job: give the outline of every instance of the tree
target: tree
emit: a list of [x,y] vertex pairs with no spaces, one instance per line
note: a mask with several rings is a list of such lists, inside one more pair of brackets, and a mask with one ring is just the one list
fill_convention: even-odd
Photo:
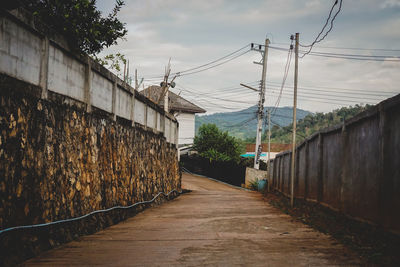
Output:
[[194,140],[194,147],[199,153],[202,156],[209,159],[210,161],[214,160],[219,161],[238,161],[240,158],[240,154],[241,146],[240,142],[233,137],[228,135],[228,132],[223,132],[219,130],[215,124],[203,124],[199,129],[198,134]]
[[19,0],[20,5],[31,11],[35,19],[35,23],[47,25],[49,33],[59,33],[66,37],[69,45],[72,50],[86,53],[90,55],[96,55],[104,49],[112,45],[117,44],[117,40],[123,38],[127,33],[124,23],[118,20],[117,15],[124,3],[123,1],[117,0],[112,12],[106,17],[102,17],[101,13],[96,7],[96,0]]

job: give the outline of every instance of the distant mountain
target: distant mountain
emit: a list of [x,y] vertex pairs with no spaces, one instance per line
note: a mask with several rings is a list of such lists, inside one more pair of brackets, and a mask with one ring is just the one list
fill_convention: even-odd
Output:
[[[203,124],[212,123],[216,124],[218,128],[224,131],[228,131],[229,135],[244,139],[249,138],[253,138],[256,136],[257,118],[257,111],[258,107],[256,105],[237,112],[217,113],[209,115],[197,116],[196,114],[195,123],[196,134],[199,127]],[[292,123],[292,115],[293,109],[289,107],[284,107],[280,108],[277,108],[276,112],[271,116],[271,127],[277,124],[281,126],[286,126]],[[297,120],[303,119],[307,115],[313,113],[301,109],[297,109]],[[265,107],[265,112],[269,107]]]

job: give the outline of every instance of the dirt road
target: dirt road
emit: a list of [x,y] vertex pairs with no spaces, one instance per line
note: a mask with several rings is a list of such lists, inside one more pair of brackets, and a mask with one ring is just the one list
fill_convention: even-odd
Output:
[[201,177],[183,174],[183,187],[193,191],[160,206],[149,209],[132,218],[92,235],[83,237],[78,241],[71,242],[26,262],[26,266],[69,266],[73,265],[140,266],[169,266],[173,265],[194,266],[204,265],[217,266],[309,266],[364,265],[358,256],[337,243],[327,235],[320,233],[282,213],[265,202],[259,193],[241,190]]

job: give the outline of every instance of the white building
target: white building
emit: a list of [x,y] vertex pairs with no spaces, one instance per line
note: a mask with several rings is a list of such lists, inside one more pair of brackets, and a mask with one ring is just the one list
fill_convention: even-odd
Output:
[[[175,116],[179,124],[179,138],[178,142],[179,146],[188,145],[193,144],[195,133],[195,113],[204,113],[207,111],[185,99],[178,95],[174,93],[169,91],[168,93],[169,103],[168,107],[170,112]],[[157,102],[160,96],[161,92],[161,86],[151,86],[140,92],[152,101]],[[164,98],[162,98],[159,105],[163,107],[164,105]]]

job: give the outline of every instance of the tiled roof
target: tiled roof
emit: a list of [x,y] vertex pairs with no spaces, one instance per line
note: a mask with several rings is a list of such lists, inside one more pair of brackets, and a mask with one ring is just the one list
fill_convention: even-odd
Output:
[[[175,112],[174,111],[178,112],[197,113],[204,113],[207,111],[202,108],[196,105],[176,94],[170,91],[169,92],[168,94],[169,98],[169,108],[171,112]],[[160,96],[162,89],[160,86],[151,86],[139,92],[154,102],[157,103],[158,100]],[[164,98],[162,98],[159,103],[159,105],[163,107],[164,105]]]

